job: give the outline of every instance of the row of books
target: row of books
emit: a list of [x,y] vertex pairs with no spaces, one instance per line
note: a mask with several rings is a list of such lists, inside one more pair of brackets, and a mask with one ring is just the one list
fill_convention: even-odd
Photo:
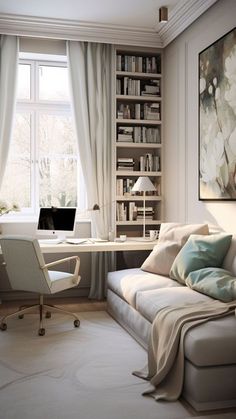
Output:
[[141,171],[152,171],[156,172],[160,170],[160,157],[156,155],[152,155],[151,153],[147,153],[146,155],[142,156],[140,156],[140,160],[139,169]]
[[150,96],[160,96],[160,80],[158,79],[153,79],[146,81],[141,80],[137,79],[133,79],[128,77],[124,77],[121,79],[117,78],[116,83],[116,94],[119,95]]
[[[118,178],[116,181],[116,194],[118,197],[122,197],[122,196],[126,197],[135,196],[141,196],[141,193],[132,191],[132,189],[136,180],[128,178],[124,179],[122,178]],[[148,197],[153,196],[153,197],[157,196],[158,191],[152,192],[154,191],[147,191],[146,194]]]
[[131,119],[152,120],[160,120],[160,104],[161,103],[157,102],[146,103],[140,104],[141,103],[131,104],[127,104],[119,103],[117,106],[117,118],[120,119]]
[[[140,156],[139,161],[139,170],[142,171],[146,171],[153,172],[151,171],[158,172],[160,169],[160,157],[156,155],[152,155],[151,153],[148,153],[143,156]],[[125,157],[118,157],[117,160],[117,170],[122,170],[126,171],[128,170],[132,171],[134,170],[135,162],[133,158]]]
[[160,131],[159,127],[155,127],[135,126],[118,126],[117,131],[117,141],[120,142],[125,142],[146,143],[159,143],[161,142],[160,137]]
[[[144,216],[144,207],[136,205],[136,203],[135,202],[123,203],[125,202],[119,203],[118,201],[117,206],[117,212],[116,210],[117,217],[117,221],[130,221],[143,220]],[[153,206],[149,206],[145,207],[145,219],[148,220],[153,220],[154,218],[154,210]]]
[[135,192],[132,191],[135,181],[136,180],[128,178],[124,179],[122,178],[116,180],[116,195],[119,196],[130,196],[135,195]]
[[122,54],[117,54],[116,59],[116,67],[117,71],[137,72],[144,73],[160,73],[161,71],[161,57],[160,55],[154,56],[138,56]]

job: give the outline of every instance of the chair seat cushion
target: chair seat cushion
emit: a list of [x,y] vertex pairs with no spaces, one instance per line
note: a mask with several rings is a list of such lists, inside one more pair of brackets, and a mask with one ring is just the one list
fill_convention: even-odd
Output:
[[138,291],[150,290],[169,287],[179,287],[180,285],[175,281],[167,277],[142,271],[140,268],[132,268],[134,269],[129,269],[111,272],[108,273],[108,288],[110,289],[135,308],[136,304],[136,295]]
[[77,278],[72,274],[66,272],[56,271],[48,271],[48,274],[51,281],[51,291],[52,293],[56,293],[69,288],[74,287],[79,284],[79,277]]

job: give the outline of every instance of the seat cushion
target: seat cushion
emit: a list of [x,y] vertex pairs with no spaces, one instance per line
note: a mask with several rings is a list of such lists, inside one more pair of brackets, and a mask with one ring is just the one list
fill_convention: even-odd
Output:
[[236,319],[235,315],[228,315],[222,318],[211,320],[205,323],[195,327],[189,330],[185,338],[185,357],[192,363],[197,366],[208,366],[225,365],[236,364]]
[[48,272],[51,283],[50,288],[52,293],[56,293],[69,288],[74,287],[79,283],[79,277],[77,278],[72,274],[60,271],[50,271],[52,270],[48,271]]
[[159,310],[168,306],[177,305],[184,305],[188,303],[194,303],[206,301],[212,301],[212,298],[194,291],[184,285],[179,287],[166,288],[144,291],[138,291],[136,299],[136,309],[147,319],[152,323],[154,319]]
[[181,286],[177,282],[167,277],[154,274],[142,271],[140,268],[132,268],[134,269],[129,269],[111,272],[108,273],[108,288],[110,289],[126,301],[135,308],[136,306],[136,295],[138,291],[150,290],[162,288],[173,287],[177,287]]

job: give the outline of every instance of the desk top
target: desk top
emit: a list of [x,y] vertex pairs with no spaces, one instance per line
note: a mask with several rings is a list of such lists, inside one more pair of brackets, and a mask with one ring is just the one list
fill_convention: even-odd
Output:
[[124,242],[94,242],[96,243],[87,242],[80,244],[71,244],[67,243],[53,244],[40,244],[41,249],[43,253],[68,253],[97,252],[128,251],[151,250],[157,243],[157,241],[146,241],[136,240],[127,240]]

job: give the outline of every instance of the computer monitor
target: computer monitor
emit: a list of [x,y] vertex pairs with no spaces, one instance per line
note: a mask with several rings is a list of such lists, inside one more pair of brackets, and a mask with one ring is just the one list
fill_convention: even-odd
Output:
[[76,208],[68,207],[59,208],[57,207],[50,207],[46,208],[40,208],[38,220],[37,232],[38,234],[49,235],[55,238],[59,238],[65,240],[66,237],[74,235],[76,215]]

